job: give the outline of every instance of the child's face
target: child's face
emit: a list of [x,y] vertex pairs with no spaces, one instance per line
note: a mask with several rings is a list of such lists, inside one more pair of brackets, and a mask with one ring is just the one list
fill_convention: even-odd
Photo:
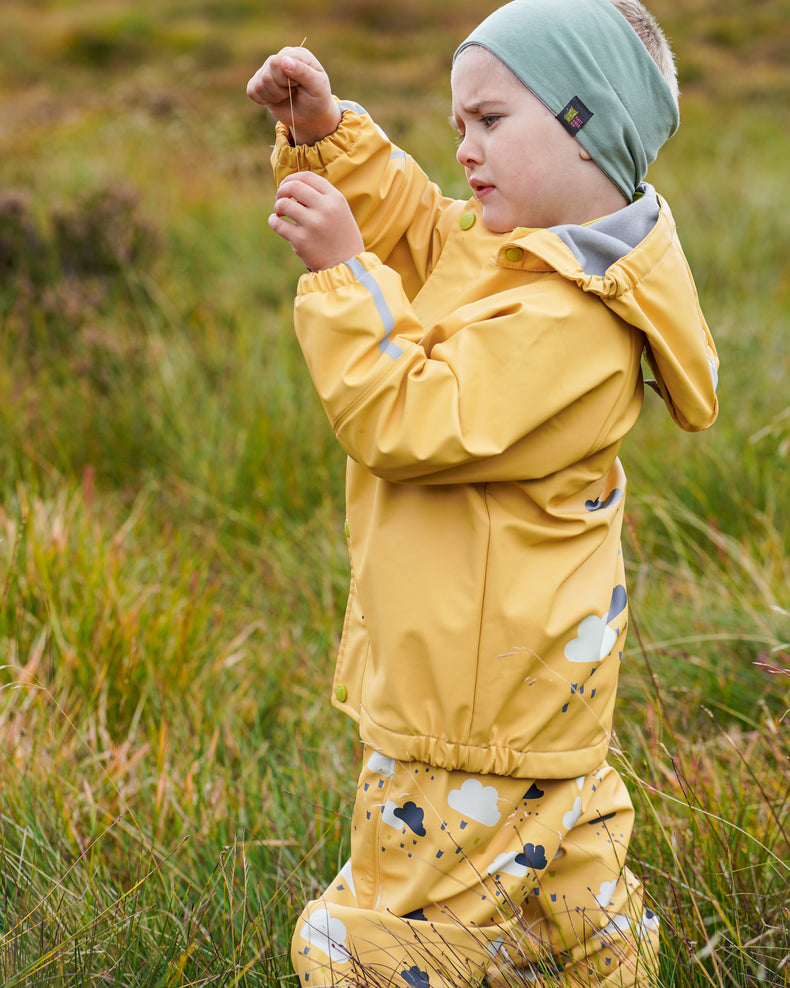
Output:
[[464,168],[471,188],[482,206],[484,223],[491,232],[508,232],[518,227],[547,227],[563,223],[583,223],[601,216],[589,202],[589,168],[597,169],[575,139],[565,131],[548,108],[535,97],[497,58],[477,45],[461,51],[452,71],[453,121],[461,136],[457,157]]

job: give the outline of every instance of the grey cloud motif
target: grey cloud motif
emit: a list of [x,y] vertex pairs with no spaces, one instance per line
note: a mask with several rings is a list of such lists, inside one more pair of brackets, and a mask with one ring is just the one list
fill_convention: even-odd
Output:
[[528,843],[523,846],[523,853],[516,856],[515,861],[518,864],[523,865],[536,871],[540,871],[546,868],[548,864],[544,846]]
[[410,988],[430,988],[430,982],[427,972],[421,970],[416,965],[400,972],[402,978]]
[[505,874],[520,878],[524,878],[531,869],[537,872],[545,869],[548,865],[545,849],[543,845],[528,844],[523,845],[521,852],[505,852],[499,855],[488,867],[487,871],[488,875]]
[[593,512],[606,509],[620,502],[623,496],[623,491],[619,488],[614,488],[602,502],[597,498],[585,501],[585,506],[586,510]]
[[424,810],[412,801],[408,801],[401,807],[396,807],[393,811],[393,816],[402,821],[414,833],[418,836],[422,837],[426,835],[426,831],[423,824],[424,816]]
[[637,936],[641,939],[658,930],[660,926],[660,922],[658,916],[649,909],[645,908],[641,921],[637,930]]
[[627,604],[627,592],[623,585],[619,584],[614,587],[607,617],[608,624],[624,610]]
[[412,801],[408,801],[401,808],[391,798],[382,807],[382,815],[384,822],[398,830],[402,830],[405,824],[414,834],[421,837],[426,835],[426,831],[423,825],[424,815],[424,810]]

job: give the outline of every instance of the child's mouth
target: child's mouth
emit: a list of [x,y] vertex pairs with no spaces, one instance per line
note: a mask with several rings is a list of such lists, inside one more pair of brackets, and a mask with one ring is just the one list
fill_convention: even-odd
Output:
[[481,200],[494,190],[495,186],[478,183],[474,183],[472,187],[475,197],[479,200]]

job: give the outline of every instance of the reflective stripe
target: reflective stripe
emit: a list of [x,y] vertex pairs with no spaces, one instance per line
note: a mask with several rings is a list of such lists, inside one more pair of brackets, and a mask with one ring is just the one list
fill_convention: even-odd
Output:
[[[337,104],[341,111],[348,109],[362,116],[369,116],[368,112],[359,104],[353,101],[343,100],[339,100]],[[390,160],[406,159],[408,154],[393,144],[391,153]],[[389,138],[379,125],[374,124],[378,132],[384,139],[389,141]]]
[[715,364],[712,358],[709,356],[709,364],[712,377],[714,392],[718,391],[717,390],[718,384],[718,372]]
[[376,280],[355,257],[344,262],[360,283],[370,292],[385,330],[385,334],[379,345],[380,351],[395,360],[404,353],[401,348],[391,341],[391,336],[395,325],[392,313]]
[[367,115],[367,111],[359,104],[353,101],[340,100],[337,104],[341,110],[349,109],[360,115]]

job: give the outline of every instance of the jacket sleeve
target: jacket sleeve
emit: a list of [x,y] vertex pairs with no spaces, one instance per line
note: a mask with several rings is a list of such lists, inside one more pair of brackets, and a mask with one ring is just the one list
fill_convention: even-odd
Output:
[[366,249],[400,274],[409,297],[414,297],[432,269],[451,219],[441,219],[453,201],[444,197],[410,156],[393,144],[359,104],[338,101],[343,113],[337,131],[312,146],[303,145],[291,146],[288,129],[278,122],[272,161],[275,180],[278,184],[290,173],[304,169],[322,175],[344,194],[360,229]]
[[[638,412],[642,394],[635,395],[642,337],[626,330],[597,299],[587,297],[561,278],[551,291],[536,294],[530,302],[524,293],[512,293],[499,309],[473,321],[427,352],[421,341],[424,330],[406,298],[398,274],[367,252],[335,268],[302,276],[295,305],[295,329],[315,385],[337,437],[349,456],[378,476],[394,482],[443,483],[543,478],[620,440]],[[610,342],[594,349],[589,346],[590,331]],[[566,319],[572,306],[587,306],[580,318]]]

